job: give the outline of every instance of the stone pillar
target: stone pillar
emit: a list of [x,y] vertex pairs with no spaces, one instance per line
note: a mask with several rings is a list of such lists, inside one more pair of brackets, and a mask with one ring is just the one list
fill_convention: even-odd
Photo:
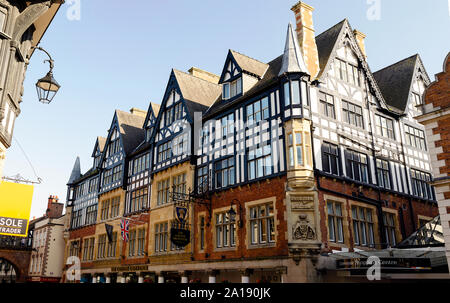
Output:
[[144,282],[144,278],[143,274],[140,274],[138,278],[138,283],[140,283],[140,284]]
[[105,281],[105,283],[110,284],[111,282],[111,277],[108,275],[107,274]]
[[286,282],[287,268],[288,267],[282,267],[284,268],[280,268],[275,272],[280,275],[280,279],[281,283],[285,283]]
[[93,275],[92,278],[92,282],[93,284],[97,283],[97,276]]
[[253,270],[251,269],[243,269],[245,270],[241,270],[241,283],[250,283],[250,276],[253,272]]
[[164,283],[164,277],[161,272],[158,276],[158,283]]
[[182,271],[184,272],[180,272],[181,278],[181,283],[188,283],[189,277],[190,276],[192,272],[190,271]]
[[208,272],[208,277],[209,275],[208,282],[211,283],[216,283],[216,277],[219,273],[219,271],[217,270],[211,270],[209,271]]

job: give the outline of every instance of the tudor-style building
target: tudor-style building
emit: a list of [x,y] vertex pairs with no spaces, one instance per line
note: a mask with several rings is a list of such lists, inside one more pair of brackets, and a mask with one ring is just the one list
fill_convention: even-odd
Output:
[[[232,50],[228,52],[220,77],[195,67],[185,72],[172,69],[160,108],[151,103],[145,118],[132,126],[132,131],[122,132],[123,112],[117,111],[100,159],[99,204],[95,237],[96,261],[83,273],[105,277],[106,282],[125,281],[125,275],[140,282],[147,273],[157,282],[198,280],[205,282],[253,282],[260,281],[283,282],[324,281],[328,277],[315,270],[319,255],[336,251],[370,250],[394,246],[438,213],[433,188],[427,183],[431,178],[430,158],[422,126],[413,118],[420,113],[421,93],[430,82],[419,56],[415,55],[374,73],[370,71],[366,58],[363,34],[351,28],[346,19],[315,37],[312,15],[313,8],[300,1],[292,7],[297,21],[295,32],[289,24],[283,53],[267,64]],[[118,221],[123,216],[130,219],[130,242],[106,244],[105,223],[113,225],[119,240]],[[180,227],[180,210],[187,211],[183,227],[190,230],[190,244],[179,248],[171,242],[171,227]],[[104,247],[112,245],[122,253],[103,258]],[[110,213],[112,200],[118,202],[112,219]],[[113,272],[120,272],[121,279],[115,279]],[[119,171],[124,172],[123,177],[113,177]]]
[[67,259],[72,256],[77,256],[80,260],[81,268],[90,267],[94,259],[95,229],[97,221],[98,203],[99,173],[98,164],[99,164],[101,155],[104,149],[106,138],[98,136],[92,154],[92,166],[86,173],[81,174],[80,160],[77,156],[71,175],[67,184],[68,187],[66,209],[66,219],[64,229],[65,250],[63,263],[64,273],[61,280],[67,282],[65,274]]

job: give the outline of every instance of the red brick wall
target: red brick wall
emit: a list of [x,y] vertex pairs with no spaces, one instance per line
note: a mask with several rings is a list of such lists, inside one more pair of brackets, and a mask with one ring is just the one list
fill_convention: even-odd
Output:
[[[149,234],[148,226],[150,216],[148,212],[129,217],[133,220],[130,220],[129,231],[135,228],[136,232],[136,237],[135,248],[137,251],[138,243],[138,229],[147,227],[146,231],[145,250],[146,252],[148,248]],[[122,254],[125,258],[121,258],[121,264],[126,265],[140,264],[144,264],[148,262],[148,256],[136,257],[128,257],[128,247],[129,242],[122,241],[119,233],[118,237],[122,242]]]
[[89,226],[77,229],[71,230],[69,235],[69,239],[72,240],[91,236],[95,234],[95,231],[96,225],[91,225]]
[[[439,168],[440,174],[445,174],[450,177],[450,117],[445,118],[438,121],[438,127],[432,129],[434,135],[440,134],[440,140],[434,141],[435,147],[442,147],[443,152],[436,155],[438,160],[444,160],[446,165]],[[447,87],[447,92],[450,92],[450,87]],[[450,99],[446,102],[450,103]],[[449,84],[450,80],[447,80]],[[450,98],[448,95],[447,98]]]
[[[439,214],[438,208],[436,204],[415,199],[411,199],[411,203],[413,214],[412,217],[409,199],[399,195],[386,192],[382,192],[366,187],[362,187],[362,193],[364,197],[375,200],[388,200],[387,207],[383,202],[380,206],[397,210],[401,208],[403,213],[404,231],[406,237],[413,233],[418,227],[419,215],[433,218]],[[364,203],[356,198],[347,198],[342,195],[352,196],[352,193],[357,193],[359,188],[353,184],[330,178],[320,177],[320,187],[334,191],[341,194],[334,194],[325,190],[319,190],[320,229],[322,234],[322,238],[324,243],[328,242],[327,218],[325,211],[325,202],[324,195],[334,196],[334,197],[346,199],[346,211],[351,215],[349,200]],[[351,219],[352,218],[348,217],[348,222],[350,238],[351,248],[353,248],[352,228]],[[330,242],[326,244],[332,249],[339,249]],[[381,239],[375,239],[375,243],[382,243]],[[401,220],[399,218],[399,229]],[[402,213],[399,210],[398,215]],[[397,239],[398,242],[402,239]]]
[[[287,226],[285,215],[286,208],[284,204],[285,194],[285,188],[286,176],[274,178],[269,181],[263,181],[224,191],[213,195],[212,202],[212,212],[216,209],[225,207],[230,208],[232,199],[236,199],[241,202],[242,212],[241,217],[243,221],[242,228],[237,227],[236,235],[237,249],[229,251],[218,251],[214,252],[215,243],[213,242],[214,224],[214,217],[211,218],[211,225],[205,227],[205,236],[206,248],[204,252],[199,253],[198,248],[199,239],[200,232],[197,224],[194,225],[193,231],[195,235],[195,251],[194,256],[195,260],[221,260],[223,255],[225,259],[244,258],[252,258],[276,256],[287,256],[288,254],[286,234]],[[249,202],[266,198],[272,197],[276,196],[276,201],[275,205],[277,216],[276,221],[277,237],[275,247],[258,248],[248,249],[245,244],[246,238],[250,236],[245,221],[246,215],[245,202]],[[209,222],[208,213],[206,207],[200,205],[196,205],[195,213],[206,211],[206,223]],[[236,207],[237,214],[236,221],[239,217],[238,207]],[[210,254],[208,258],[204,257],[206,253]],[[197,223],[198,217],[195,218]]]
[[[432,104],[433,108],[438,108],[443,109],[450,106],[450,99],[449,95],[450,89],[450,53],[448,54],[444,63],[444,71],[436,75],[437,81],[431,83],[424,93],[424,104]],[[438,120],[438,127],[433,128],[433,134],[440,134],[441,139],[434,142],[435,147],[443,147],[443,152],[437,155],[438,160],[444,160],[446,164],[445,166],[440,168],[440,173],[445,173],[450,176],[450,117],[445,117],[445,118]]]
[[25,282],[28,276],[29,265],[31,256],[31,251],[26,251],[1,249],[0,252],[0,258],[6,259],[9,263],[13,264],[14,268],[16,272],[16,282]]

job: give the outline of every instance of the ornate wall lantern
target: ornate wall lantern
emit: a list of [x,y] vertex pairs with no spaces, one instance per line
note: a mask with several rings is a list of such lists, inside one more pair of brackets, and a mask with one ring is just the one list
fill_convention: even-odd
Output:
[[41,50],[47,54],[50,60],[44,60],[44,63],[48,61],[50,65],[50,69],[47,75],[37,81],[36,86],[39,101],[45,104],[49,104],[53,99],[60,87],[60,86],[54,78],[53,75],[54,62],[49,53],[40,47],[32,47],[35,49]]

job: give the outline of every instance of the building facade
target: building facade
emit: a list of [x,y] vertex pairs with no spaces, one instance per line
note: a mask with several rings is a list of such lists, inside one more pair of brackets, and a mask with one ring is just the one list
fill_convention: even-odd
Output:
[[436,198],[439,205],[439,211],[445,240],[447,261],[450,265],[450,225],[447,223],[450,222],[450,151],[449,143],[450,135],[449,127],[450,125],[450,100],[449,96],[450,86],[449,74],[450,66],[450,54],[448,54],[444,61],[442,72],[436,75],[436,80],[424,91],[424,102],[421,104],[422,114],[416,117],[418,121],[424,125],[428,144],[430,149],[434,179],[432,184],[435,188],[437,193]]
[[[228,52],[220,76],[193,67],[187,73],[172,69],[159,110],[151,103],[129,152],[119,155],[108,151],[115,149],[114,125],[110,129],[100,161],[99,212],[94,230],[96,247],[106,245],[104,223],[102,215],[105,201],[112,201],[113,196],[120,196],[118,219],[129,218],[130,231],[128,241],[123,241],[119,233],[112,242],[123,255],[114,255],[106,264],[97,250],[93,258],[105,266],[86,269],[90,281],[217,282],[312,282],[326,279],[315,268],[319,255],[334,251],[374,250],[393,246],[438,214],[433,187],[427,183],[432,180],[431,161],[423,127],[413,118],[421,113],[421,95],[430,82],[419,56],[415,55],[374,73],[370,71],[366,58],[363,33],[352,29],[347,18],[316,37],[314,29],[311,6],[299,1],[292,9],[296,20],[296,30],[289,23],[283,54],[265,63],[232,50]],[[107,172],[123,164],[113,185]],[[75,188],[69,183],[69,193]]]
[[63,261],[65,244],[63,236],[65,217],[62,213],[64,207],[64,203],[58,203],[58,196],[50,196],[48,199],[48,207],[44,216],[36,219],[32,221],[34,228],[33,233],[32,250],[30,260],[30,264],[27,281],[34,282],[60,282],[62,274],[62,269],[61,265]]
[[1,177],[4,164],[6,150],[10,147],[11,143],[15,120],[20,113],[20,103],[22,102],[23,88],[23,83],[27,66],[36,46],[38,45],[48,27],[64,1],[63,0],[41,1],[25,1],[2,0],[0,3],[0,177]]

